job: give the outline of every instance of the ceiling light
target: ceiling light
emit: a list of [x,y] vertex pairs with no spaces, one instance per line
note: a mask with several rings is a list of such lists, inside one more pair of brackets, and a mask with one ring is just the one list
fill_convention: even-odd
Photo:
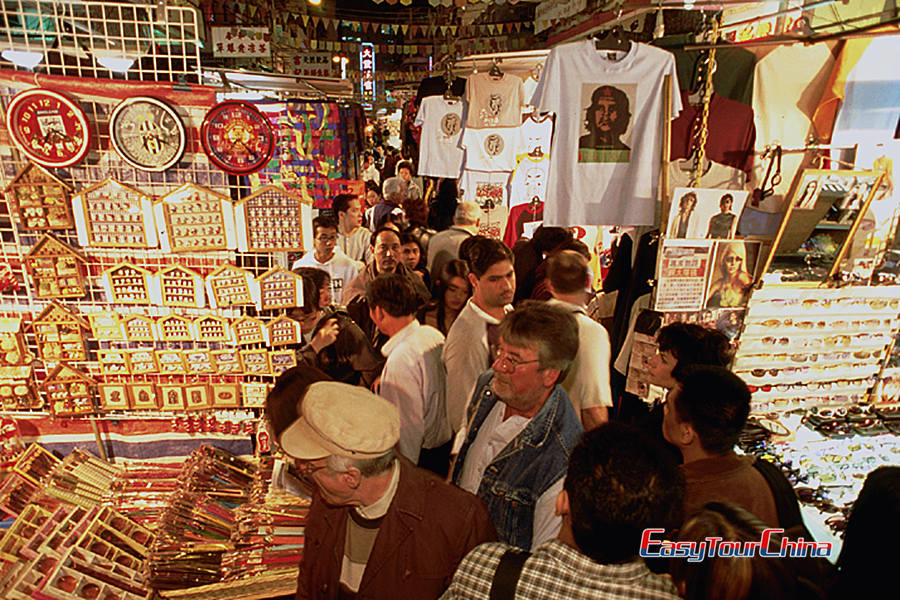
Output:
[[133,66],[135,59],[122,56],[113,56],[103,55],[96,58],[97,63],[109,70],[116,73],[125,73]]
[[314,6],[318,6],[321,4],[322,0],[308,0],[309,4]]
[[42,62],[43,58],[43,53],[39,52],[25,51],[15,50],[10,48],[2,50],[0,54],[4,59],[15,64],[15,65],[29,69],[32,69]]

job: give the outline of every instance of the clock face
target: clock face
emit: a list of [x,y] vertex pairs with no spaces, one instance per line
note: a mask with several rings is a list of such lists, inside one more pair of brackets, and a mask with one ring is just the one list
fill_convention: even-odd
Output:
[[201,141],[204,150],[212,162],[227,172],[240,175],[252,173],[259,170],[269,161],[274,149],[274,137],[266,117],[257,109],[248,103],[236,101],[227,101],[218,104],[210,110],[203,123],[201,130]]
[[62,94],[39,88],[35,88],[23,91],[14,96],[7,109],[6,117],[8,130],[16,146],[31,160],[41,165],[49,167],[64,167],[72,165],[83,159],[89,149],[90,133],[86,116],[82,109],[74,102]]
[[117,153],[127,162],[137,168],[148,171],[164,171],[178,162],[184,152],[186,141],[185,126],[175,110],[163,102],[152,97],[134,97],[121,102],[115,109],[110,118],[110,137]]

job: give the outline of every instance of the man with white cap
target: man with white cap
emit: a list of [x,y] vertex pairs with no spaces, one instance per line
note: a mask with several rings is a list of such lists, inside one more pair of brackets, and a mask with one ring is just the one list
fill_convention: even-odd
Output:
[[390,598],[437,599],[449,583],[456,567],[468,551],[480,543],[495,539],[495,532],[484,504],[473,495],[451,485],[396,454],[393,447],[399,439],[400,419],[396,406],[363,388],[335,382],[318,382],[310,385],[300,404],[300,417],[280,435],[281,450],[296,459],[297,469],[312,481],[315,489],[306,529],[306,540],[298,582],[297,599]]

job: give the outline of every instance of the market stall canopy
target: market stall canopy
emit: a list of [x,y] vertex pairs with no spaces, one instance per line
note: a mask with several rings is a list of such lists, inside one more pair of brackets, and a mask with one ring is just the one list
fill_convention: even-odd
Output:
[[337,99],[353,99],[354,90],[351,80],[333,78],[311,77],[301,77],[290,75],[229,69],[202,70],[202,79],[205,84],[224,87],[225,91],[272,92],[311,97]]

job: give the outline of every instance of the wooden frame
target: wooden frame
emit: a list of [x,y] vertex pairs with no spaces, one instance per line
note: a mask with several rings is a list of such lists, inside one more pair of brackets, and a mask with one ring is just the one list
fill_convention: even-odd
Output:
[[192,270],[180,265],[174,265],[163,269],[154,274],[158,283],[159,301],[163,306],[196,308],[204,306],[203,281],[201,276]]
[[43,402],[34,385],[32,364],[22,366],[0,366],[0,381],[4,382],[0,386],[0,405],[4,410],[38,409],[43,408]]
[[157,389],[159,398],[160,410],[183,410],[186,408],[185,395],[185,386],[181,384],[158,384]]
[[213,314],[209,314],[197,318],[194,322],[195,330],[197,334],[197,340],[203,342],[225,342],[229,341],[230,323],[228,319]]
[[29,364],[34,358],[27,350],[22,330],[22,317],[0,317],[0,366],[15,366]]
[[126,375],[130,374],[130,370],[127,356],[129,351],[123,350],[111,349],[97,350],[98,360],[101,374],[106,375]]
[[265,343],[265,325],[263,321],[254,317],[245,316],[235,320],[232,324],[232,329],[234,333],[235,342],[239,345],[247,345],[261,343]]
[[86,293],[86,285],[82,269],[86,261],[85,257],[68,245],[49,234],[45,234],[25,256],[26,267],[32,279],[36,297],[43,299],[62,298],[82,298]]
[[209,274],[206,281],[207,289],[210,299],[210,305],[219,308],[225,308],[243,305],[254,304],[253,296],[250,285],[253,278],[250,272],[230,264],[224,264]]
[[259,304],[260,310],[274,310],[297,307],[303,305],[302,277],[281,267],[273,267],[257,278],[260,294],[260,300]]
[[285,316],[280,316],[268,323],[267,327],[270,345],[274,347],[288,345],[298,344],[302,338],[299,323]]
[[157,329],[160,335],[160,339],[164,341],[192,341],[194,338],[191,320],[178,315],[167,315],[156,320]]
[[93,398],[96,381],[87,375],[65,363],[59,363],[41,384],[41,389],[47,397],[51,412],[54,416],[89,414],[94,411]]
[[236,202],[235,208],[237,225],[243,241],[246,245],[246,251],[253,252],[288,251],[305,247],[303,241],[303,206],[307,204],[301,196],[294,194],[279,186],[268,185]]
[[28,230],[60,230],[74,228],[74,220],[71,208],[70,198],[73,188],[53,175],[50,171],[35,163],[29,162],[13,179],[4,191],[10,197],[18,215],[21,226]]
[[271,374],[271,365],[269,359],[269,351],[264,349],[258,350],[240,350],[239,353],[242,370],[245,375],[266,375]]
[[233,383],[214,383],[210,385],[211,391],[211,400],[213,408],[236,408],[240,406],[240,385]]
[[296,353],[292,350],[269,351],[269,357],[272,374],[277,376],[289,369],[298,365],[297,364]]
[[124,304],[147,305],[151,304],[150,283],[151,273],[147,270],[126,262],[118,264],[103,272],[101,277],[107,292],[109,302],[113,304]]
[[184,392],[186,407],[189,410],[200,410],[210,408],[213,406],[210,396],[210,392],[209,387],[205,384],[190,384],[185,386],[185,392]]
[[260,408],[264,407],[269,390],[271,386],[264,383],[241,383],[241,392],[242,406],[248,408]]
[[160,240],[163,250],[174,253],[185,252],[204,252],[230,249],[236,247],[234,227],[233,206],[230,197],[192,183],[187,183],[161,198],[154,206],[158,224],[162,226]]
[[128,384],[130,407],[134,410],[154,410],[158,409],[160,405],[155,384],[147,382],[142,383],[136,383]]
[[152,319],[143,315],[136,315],[129,317],[125,317],[122,321],[122,329],[126,340],[138,342],[151,342],[157,340],[156,329],[156,324]]
[[80,245],[84,246],[125,248],[155,248],[157,244],[151,197],[147,194],[109,178],[77,193],[73,198],[74,217]]
[[215,373],[215,369],[211,353],[207,350],[188,350],[184,352],[185,361],[188,374],[204,374]]
[[39,356],[43,361],[58,362],[71,362],[87,360],[87,348],[83,334],[89,327],[88,323],[56,302],[52,303],[34,319],[31,326],[35,336]]
[[212,352],[213,359],[215,363],[216,373],[220,375],[233,374],[238,374],[242,373],[242,366],[238,352],[234,350],[222,350]]
[[121,340],[126,339],[118,313],[112,312],[104,312],[100,313],[91,313],[87,314],[93,339],[100,341]]
[[130,372],[134,375],[150,373],[157,373],[159,370],[154,349],[152,348],[138,348],[128,352],[127,358]]
[[175,374],[186,374],[186,371],[183,352],[179,350],[164,349],[166,350],[156,350],[156,358],[159,369],[159,373],[168,375]]
[[123,383],[112,383],[108,384],[103,384],[99,385],[100,408],[103,410],[124,410],[129,408],[129,400],[127,384]]

